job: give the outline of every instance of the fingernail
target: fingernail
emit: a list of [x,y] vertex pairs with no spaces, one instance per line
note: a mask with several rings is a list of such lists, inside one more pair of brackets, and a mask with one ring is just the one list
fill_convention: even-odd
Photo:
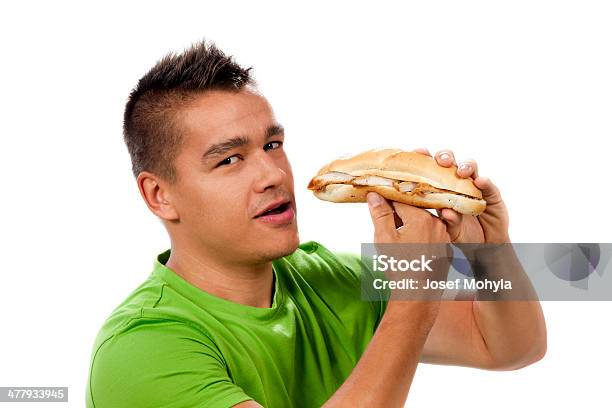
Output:
[[367,200],[370,207],[373,208],[378,206],[382,204],[383,200],[381,196],[375,193],[368,193],[367,196]]
[[459,166],[458,170],[462,171],[466,171],[470,169],[471,166],[468,164],[464,163]]
[[440,159],[443,161],[446,161],[450,159],[450,155],[446,153],[444,153],[440,155]]

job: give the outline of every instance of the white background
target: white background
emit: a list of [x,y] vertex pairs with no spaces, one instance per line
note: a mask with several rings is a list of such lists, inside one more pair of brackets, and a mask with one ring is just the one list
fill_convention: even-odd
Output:
[[[530,1],[495,1],[367,2],[226,2],[125,2],[121,5],[26,1],[4,6],[0,13],[1,89],[0,153],[2,258],[0,288],[0,386],[69,386],[71,406],[83,406],[89,359],[95,335],[108,314],[149,274],[154,256],[169,246],[164,229],[140,200],[121,135],[122,110],[129,92],[141,75],[168,51],[181,51],[199,38],[209,38],[243,65],[254,67],[255,76],[287,131],[286,147],[295,175],[301,241],[316,240],[334,250],[359,251],[361,242],[371,241],[373,232],[366,204],[337,205],[316,200],[304,187],[315,171],[329,159],[374,147],[453,149],[459,159],[472,157],[500,188],[511,215],[511,238],[516,242],[610,242],[610,138],[612,131],[612,10],[610,3],[590,1]],[[608,407],[612,302],[545,302],[550,347],[544,361],[516,372],[490,372],[457,367],[419,365],[407,406],[512,407],[519,406]]]

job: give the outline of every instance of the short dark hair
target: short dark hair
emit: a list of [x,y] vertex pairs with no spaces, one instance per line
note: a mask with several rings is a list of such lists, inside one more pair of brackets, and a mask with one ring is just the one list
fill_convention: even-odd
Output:
[[136,178],[141,171],[149,171],[171,182],[177,181],[174,160],[178,154],[182,140],[178,114],[179,110],[207,90],[217,90],[238,91],[248,84],[256,84],[250,73],[253,67],[243,68],[234,61],[232,56],[227,56],[212,43],[201,40],[180,54],[170,53],[157,62],[154,67],[139,80],[137,85],[131,92],[124,111],[123,134],[132,162],[132,172]]

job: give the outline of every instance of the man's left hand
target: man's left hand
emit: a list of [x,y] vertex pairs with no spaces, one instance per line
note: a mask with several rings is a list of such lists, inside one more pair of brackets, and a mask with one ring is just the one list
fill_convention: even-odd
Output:
[[[457,166],[457,176],[464,178],[472,178],[476,187],[480,189],[487,204],[485,211],[477,216],[465,215],[451,209],[445,208],[436,210],[439,217],[446,223],[448,232],[453,243],[510,243],[508,231],[509,221],[508,211],[502,199],[499,189],[493,184],[489,178],[478,175],[478,167],[475,160],[469,159],[456,163],[453,151],[445,149],[437,152],[434,157],[438,165],[445,167]],[[431,156],[426,148],[418,148],[413,151]]]

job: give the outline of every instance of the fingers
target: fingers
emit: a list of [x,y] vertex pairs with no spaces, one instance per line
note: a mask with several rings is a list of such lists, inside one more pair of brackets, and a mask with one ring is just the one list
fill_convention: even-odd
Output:
[[488,177],[479,177],[474,180],[474,184],[481,190],[483,195],[483,199],[487,202],[487,205],[491,205],[496,204],[502,201],[501,194],[498,188],[491,181]]
[[451,239],[451,241],[455,241],[459,236],[461,232],[463,218],[463,214],[457,212],[451,209],[443,208],[445,209],[437,209],[436,211],[441,220],[446,224],[448,233]]
[[452,151],[447,149],[445,149],[437,152],[435,156],[436,162],[440,165],[444,167],[449,167],[456,164],[454,155]]
[[478,167],[476,161],[472,159],[466,159],[458,162],[458,168],[457,173],[459,177],[468,178],[468,177],[477,178],[478,176]]
[[457,176],[464,178],[472,177],[474,178],[478,177],[478,167],[476,161],[472,159],[465,159],[458,163],[456,161],[454,154],[451,150],[447,149],[443,149],[436,153],[435,158],[438,164],[444,167],[449,167],[453,165],[457,165]]
[[[444,167],[449,167],[453,165],[457,165],[457,174],[459,177],[466,178],[470,177],[475,178],[479,177],[478,172],[478,165],[474,159],[466,159],[457,163],[453,152],[449,149],[444,149],[437,152],[434,158],[438,164]],[[415,152],[431,156],[431,155],[428,149],[424,147],[420,147],[413,150]]]
[[375,236],[376,240],[386,239],[396,233],[394,214],[393,208],[390,205],[385,198],[374,192],[369,192],[366,197],[367,197],[368,205],[375,231]]
[[[447,229],[447,225],[439,218],[424,209],[414,206],[402,203],[392,201],[388,201],[378,194],[370,191],[367,196],[370,212],[375,229],[374,236],[374,241],[378,243],[397,243],[401,242],[408,243],[426,243],[435,242],[433,243],[451,242],[451,238]],[[401,220],[401,225],[398,229],[395,219],[398,215]]]
[[393,201],[392,204],[394,210],[398,214],[402,221],[403,225],[409,227],[418,224],[421,219],[425,218],[429,220],[429,218],[438,219],[426,210],[418,207],[406,204]]
[[393,201],[392,205],[395,211],[401,218],[404,225],[397,230],[397,236],[404,242],[438,243],[447,242],[451,242],[450,234],[445,223],[439,218],[425,209],[410,205]]
[[436,211],[439,217],[450,227],[458,226],[461,222],[463,218],[463,214],[457,212],[451,209],[445,208],[443,209],[437,209]]

